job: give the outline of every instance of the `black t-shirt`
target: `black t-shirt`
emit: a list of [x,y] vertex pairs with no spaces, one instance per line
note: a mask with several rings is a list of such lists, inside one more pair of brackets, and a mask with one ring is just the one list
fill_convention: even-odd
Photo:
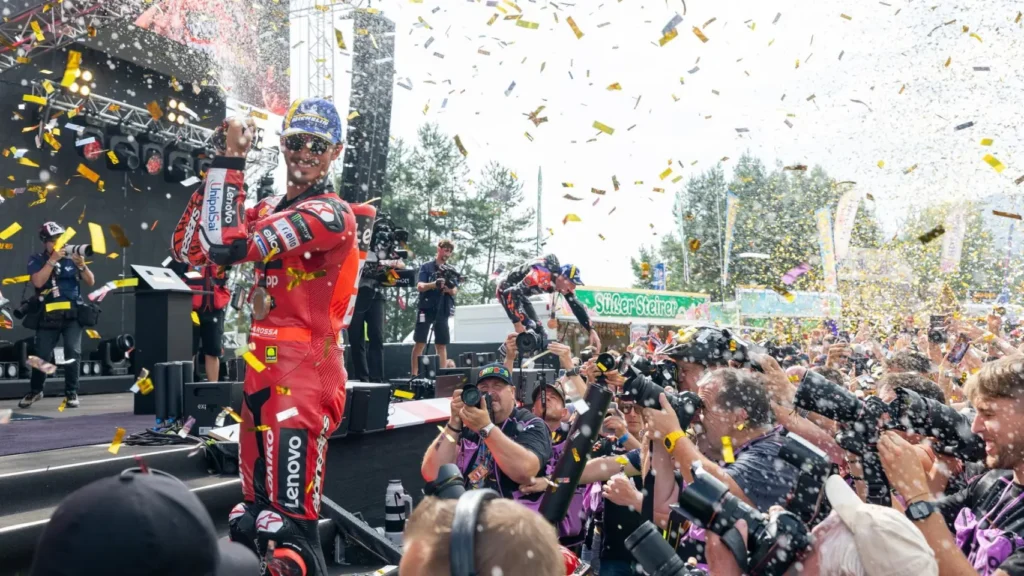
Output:
[[[940,500],[937,505],[953,535],[957,534],[956,520],[963,509],[968,508],[978,522],[977,530],[998,529],[1008,534],[1007,540],[1014,541],[1013,552],[1006,558],[992,558],[989,565],[993,570],[997,567],[1013,576],[1024,576],[1024,547],[1017,546],[1014,536],[1024,538],[1024,486],[1013,482],[1013,472],[1006,470],[993,470],[982,476],[973,479],[964,490]],[[975,546],[975,539],[969,537],[963,546],[963,554],[970,556]]]
[[[486,445],[482,443],[478,435],[464,426],[460,436],[459,454],[456,461],[465,478],[467,488],[490,488],[496,490],[503,498],[512,498],[519,485],[506,475],[502,473]],[[549,430],[543,420],[535,416],[528,410],[517,407],[510,416],[496,428],[501,428],[502,433],[521,446],[537,455],[541,464],[541,472],[552,455],[552,445]],[[479,467],[481,476],[478,482],[474,483],[474,473]]]

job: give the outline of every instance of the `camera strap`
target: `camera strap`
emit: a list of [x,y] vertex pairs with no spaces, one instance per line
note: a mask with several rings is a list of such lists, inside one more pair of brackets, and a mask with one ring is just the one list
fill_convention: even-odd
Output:
[[740,532],[733,526],[720,536],[721,541],[730,551],[736,560],[741,572],[745,574],[748,572],[748,556],[746,544]]

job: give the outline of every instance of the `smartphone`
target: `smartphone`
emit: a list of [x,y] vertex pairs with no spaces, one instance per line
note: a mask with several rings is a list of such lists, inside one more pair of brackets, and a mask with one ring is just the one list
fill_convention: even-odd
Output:
[[954,366],[960,363],[968,350],[970,345],[969,340],[965,334],[961,333],[958,336],[956,341],[947,356],[947,360]]

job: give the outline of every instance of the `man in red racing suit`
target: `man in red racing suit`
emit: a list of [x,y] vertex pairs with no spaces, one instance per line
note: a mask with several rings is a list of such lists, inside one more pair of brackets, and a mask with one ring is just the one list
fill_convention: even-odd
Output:
[[215,157],[202,189],[194,193],[174,233],[172,249],[175,258],[193,264],[255,262],[256,285],[250,297],[253,307],[240,435],[240,469],[244,500],[230,514],[231,538],[251,547],[263,560],[260,573],[318,575],[327,573],[317,531],[328,437],[339,425],[344,411],[346,374],[339,336],[351,320],[365,248],[356,229],[372,225],[376,210],[368,205],[350,206],[338,198],[326,180],[327,167],[342,151],[341,121],[333,105],[324,99],[308,99],[293,103],[284,122],[281,149],[290,175],[286,195],[266,198],[253,208],[245,209],[244,168],[252,127],[234,119],[225,123],[226,155]]

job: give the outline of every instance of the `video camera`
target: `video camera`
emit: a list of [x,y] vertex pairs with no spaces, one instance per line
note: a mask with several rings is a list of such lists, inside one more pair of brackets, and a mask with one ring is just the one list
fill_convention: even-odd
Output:
[[392,269],[382,265],[379,261],[388,260],[403,260],[409,257],[408,250],[401,248],[409,239],[408,231],[397,226],[389,216],[382,214],[377,217],[370,232],[371,236],[368,243],[369,251],[375,254],[378,261],[368,261],[364,263],[363,275],[376,281],[385,287],[406,286],[411,285],[411,281],[398,282],[399,278],[394,277]]
[[[754,576],[782,576],[811,544],[810,531],[797,515],[788,511],[768,516],[754,509],[729,492],[727,486],[705,470],[698,461],[692,464],[693,482],[679,492],[679,504],[671,506],[673,515],[680,514],[688,520],[719,536],[735,557],[742,572]],[[626,538],[626,547],[649,574],[693,574],[682,566],[677,556],[674,561],[665,555],[665,549],[651,537],[649,522]],[[747,523],[747,537],[744,543],[734,525],[741,519]]]

